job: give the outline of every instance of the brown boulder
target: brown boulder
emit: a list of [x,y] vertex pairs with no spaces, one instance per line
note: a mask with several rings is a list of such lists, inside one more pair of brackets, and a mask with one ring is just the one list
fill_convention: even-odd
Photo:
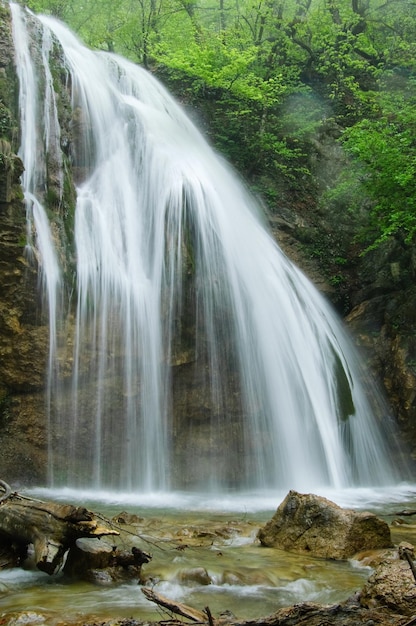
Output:
[[295,491],[290,491],[278,508],[274,516],[258,533],[258,537],[262,545],[312,556],[334,559],[348,559],[361,550],[388,548],[392,546],[390,531],[388,524],[371,513],[344,509],[332,502],[322,497],[311,494],[300,494]]
[[402,554],[406,552],[411,556],[411,563],[414,556],[414,548],[409,544],[401,543],[398,550],[389,552],[370,577],[362,590],[360,597],[360,603],[363,607],[372,609],[377,608],[386,607],[393,611],[406,615],[414,615],[416,612],[416,593],[415,576],[412,572],[411,566],[407,558]]
[[103,541],[97,542],[96,539],[82,538],[77,540],[74,546],[69,550],[64,569],[65,574],[73,578],[83,579],[96,584],[104,585],[136,579],[140,579],[141,573],[141,566],[151,560],[151,556],[134,547],[129,551]]

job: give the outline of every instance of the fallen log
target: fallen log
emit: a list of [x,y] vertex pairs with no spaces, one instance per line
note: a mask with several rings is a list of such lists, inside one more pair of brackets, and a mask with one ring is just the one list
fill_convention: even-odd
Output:
[[416,515],[416,510],[412,510],[406,509],[399,512],[394,513],[394,515],[401,516],[411,516]]
[[414,546],[411,544],[405,542],[401,542],[403,543],[399,544],[398,551],[399,558],[407,561],[412,572],[413,577],[416,582],[416,567],[414,561]]
[[142,592],[148,600],[157,604],[157,605],[171,613],[184,617],[196,623],[203,623],[207,621],[207,614],[203,612],[181,603],[177,603],[154,592],[154,589],[146,588],[142,588]]
[[[413,616],[409,621],[400,613],[395,613],[393,609],[388,607],[380,607],[368,608],[360,605],[358,595],[348,599],[343,603],[327,605],[305,602],[282,608],[273,614],[262,617],[245,620],[224,613],[214,620],[208,606],[203,613],[181,603],[175,602],[157,594],[151,589],[143,588],[142,591],[147,598],[169,612],[186,618],[197,624],[203,623],[208,626],[266,626],[365,626],[369,624],[381,626],[416,626],[416,620]],[[152,622],[153,626],[159,626],[171,624],[177,626],[186,623],[172,620],[172,622],[166,621]],[[134,620],[129,620],[129,626],[142,626],[142,623]],[[125,626],[122,620],[116,622],[112,622],[112,626]],[[105,626],[110,626],[108,621]]]
[[2,480],[0,480],[0,492],[3,491],[3,493],[0,493],[0,502],[5,500],[10,496],[12,491],[10,487],[7,483]]
[[[38,569],[51,575],[57,571],[62,564],[65,555],[75,544],[77,539],[85,537],[92,538],[98,538],[110,535],[120,535],[117,530],[105,524],[91,512],[84,508],[53,502],[45,502],[22,496],[10,490],[9,494],[0,501],[0,542],[10,547],[12,544],[19,555],[19,561],[23,561],[27,557],[29,544],[33,546],[35,564]],[[7,493],[7,485],[2,481],[3,492]]]

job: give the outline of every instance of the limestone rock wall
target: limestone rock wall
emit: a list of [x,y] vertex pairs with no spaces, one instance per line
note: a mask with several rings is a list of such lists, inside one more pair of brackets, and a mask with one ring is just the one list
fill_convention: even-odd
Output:
[[271,223],[276,239],[289,257],[301,268],[342,315],[354,338],[363,358],[374,373],[391,408],[388,419],[398,425],[400,443],[404,454],[416,460],[416,288],[416,254],[414,248],[397,239],[386,241],[378,248],[363,255],[355,240],[357,229],[365,223],[366,215],[352,215],[344,205],[326,207],[325,212],[320,200],[331,179],[343,168],[349,166],[336,140],[340,133],[331,125],[311,145],[311,168],[319,184],[317,191],[306,208],[288,196]]
[[30,261],[25,251],[26,235],[26,219],[20,180],[24,165],[16,155],[19,138],[19,133],[16,115],[17,86],[14,68],[10,20],[8,8],[0,3],[0,330],[0,433],[2,448],[0,459],[0,476],[14,485],[19,481],[26,483],[38,482],[45,478],[46,465],[45,372],[48,350],[48,330],[47,319],[43,316],[38,287],[38,273],[35,259]]
[[12,482],[18,478],[26,483],[38,482],[45,479],[46,466],[46,435],[45,396],[44,392],[49,332],[47,322],[43,315],[38,293],[38,280],[36,264],[29,261],[25,254],[25,210],[20,195],[20,187],[13,181],[9,202],[0,202],[0,410],[0,426],[2,449],[0,461],[0,476]]

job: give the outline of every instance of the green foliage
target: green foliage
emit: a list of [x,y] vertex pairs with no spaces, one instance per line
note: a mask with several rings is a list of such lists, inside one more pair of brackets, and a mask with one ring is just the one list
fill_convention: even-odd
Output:
[[365,246],[372,248],[392,236],[403,238],[408,244],[413,243],[416,228],[415,193],[416,166],[415,133],[416,17],[413,0],[389,1],[377,0],[219,0],[218,4],[202,0],[92,0],[29,0],[29,7],[36,11],[52,13],[69,23],[90,46],[121,53],[163,75],[183,95],[186,102],[205,110],[207,130],[216,146],[247,176],[258,185],[262,180],[263,195],[275,202],[283,186],[287,194],[300,193],[305,185],[312,185],[310,156],[313,151],[316,136],[329,117],[343,130],[342,144],[350,160],[340,177],[330,184],[322,198],[321,206],[343,208],[363,224],[359,234]]
[[[408,244],[414,243],[416,230],[416,118],[414,113],[416,105],[416,89],[408,89],[405,93],[391,92],[381,94],[379,115],[373,119],[364,119],[345,131],[343,137],[343,145],[353,159],[353,166],[344,182],[348,183],[352,175],[360,182],[361,202],[356,198],[355,209],[361,209],[363,196],[371,201],[368,229],[362,232],[369,248],[373,248],[392,236],[400,237]],[[413,87],[412,80],[408,87]]]
[[252,69],[253,62],[256,57],[256,50],[252,47],[242,51],[224,44],[220,36],[209,38],[203,47],[192,40],[186,49],[178,51],[161,44],[154,47],[154,56],[172,69],[197,79],[199,84],[205,87],[211,87],[229,90],[245,99],[254,100],[260,100],[263,95],[263,87],[262,82]]
[[0,137],[9,137],[13,124],[10,110],[0,101]]

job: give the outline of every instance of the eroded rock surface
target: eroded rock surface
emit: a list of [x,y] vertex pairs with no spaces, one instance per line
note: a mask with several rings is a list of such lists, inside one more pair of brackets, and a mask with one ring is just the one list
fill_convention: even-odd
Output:
[[405,552],[409,553],[412,561],[414,558],[414,550],[413,546],[401,544],[398,549],[387,553],[385,557],[365,584],[360,595],[360,601],[361,605],[367,608],[373,608],[386,607],[398,613],[406,615],[412,615],[416,613],[416,585],[415,578],[408,560],[401,553],[403,546]]
[[274,516],[258,533],[258,537],[262,545],[317,557],[336,559],[348,559],[361,550],[370,549],[386,548],[392,545],[390,530],[388,524],[370,512],[357,512],[342,508],[325,498],[311,494],[300,494],[295,491],[290,491],[278,508]]

